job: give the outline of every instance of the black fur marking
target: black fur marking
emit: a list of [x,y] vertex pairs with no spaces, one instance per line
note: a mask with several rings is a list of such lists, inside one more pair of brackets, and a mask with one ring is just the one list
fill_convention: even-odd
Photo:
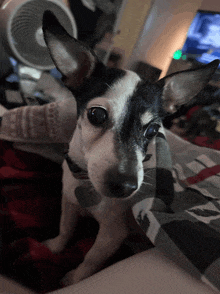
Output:
[[71,159],[67,153],[64,156],[68,165],[69,168],[75,178],[80,179],[88,179],[88,173],[82,169]]
[[84,109],[89,101],[96,97],[102,97],[113,84],[118,80],[124,77],[126,73],[124,70],[113,68],[106,68],[102,63],[98,63],[93,73],[90,77],[89,79],[85,79],[85,81],[81,87],[77,89],[69,88],[75,97],[77,101],[77,112],[79,116]]
[[166,138],[163,133],[160,133],[160,131],[157,135],[157,137],[161,138],[165,140],[166,140]]
[[146,154],[145,158],[144,158],[143,162],[149,161],[151,159],[152,155],[153,154]]
[[154,118],[151,120],[159,123],[160,119],[161,107],[162,109],[161,102],[161,96],[162,90],[157,85],[151,84],[148,82],[140,82],[136,90],[130,99],[125,117],[121,128],[119,131],[119,138],[120,142],[124,145],[130,145],[128,146],[136,145],[140,146],[143,152],[146,152],[146,148],[149,142],[143,135],[144,131],[149,124],[149,123],[144,126],[141,123],[141,116],[147,111],[151,112]]
[[64,154],[66,155],[64,156],[70,169],[73,173],[78,173],[83,171],[76,163],[72,161],[72,160],[69,156],[68,154]]
[[89,207],[94,206],[99,204],[102,198],[101,197],[98,193],[95,192],[91,182],[88,182],[82,186],[78,186],[75,190],[75,195],[78,201],[82,207]]
[[54,14],[49,10],[47,10],[44,12],[43,19],[43,31],[49,30],[52,34],[62,36],[68,34],[65,29],[61,26],[58,20]]

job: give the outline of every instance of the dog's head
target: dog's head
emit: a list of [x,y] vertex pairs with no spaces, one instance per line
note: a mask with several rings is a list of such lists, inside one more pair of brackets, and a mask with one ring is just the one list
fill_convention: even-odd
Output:
[[144,178],[143,164],[149,144],[157,134],[161,125],[161,119],[168,114],[174,113],[181,105],[185,104],[198,93],[206,85],[218,66],[219,62],[215,61],[199,69],[176,73],[161,80],[154,84],[144,81],[134,72],[125,70],[108,68],[99,62],[95,54],[88,48],[70,36],[50,12],[45,12],[43,23],[44,36],[52,58],[57,67],[62,74],[65,84],[72,92],[77,102],[78,123],[70,146],[68,160],[76,163],[73,172],[77,172],[83,169],[87,171],[89,178],[97,192],[108,197],[118,197],[125,198],[134,194],[140,187]]

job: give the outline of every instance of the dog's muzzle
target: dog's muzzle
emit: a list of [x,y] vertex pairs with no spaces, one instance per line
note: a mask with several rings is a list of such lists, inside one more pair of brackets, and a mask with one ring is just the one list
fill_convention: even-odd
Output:
[[107,173],[106,177],[106,181],[105,183],[108,190],[106,194],[108,197],[113,198],[126,198],[132,195],[132,193],[136,191],[138,188],[138,180],[136,176],[135,175],[127,174],[122,174],[113,170]]

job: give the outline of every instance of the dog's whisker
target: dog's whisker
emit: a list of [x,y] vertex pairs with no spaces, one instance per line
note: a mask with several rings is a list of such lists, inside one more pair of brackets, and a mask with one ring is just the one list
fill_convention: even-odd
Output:
[[143,185],[147,185],[152,186],[154,185],[147,182],[142,182]]
[[109,88],[109,89],[113,88],[107,83],[105,83]]
[[149,172],[149,174],[153,171],[149,170],[145,170],[144,173],[144,174],[148,174]]
[[144,173],[144,176],[152,177],[152,174],[150,173]]

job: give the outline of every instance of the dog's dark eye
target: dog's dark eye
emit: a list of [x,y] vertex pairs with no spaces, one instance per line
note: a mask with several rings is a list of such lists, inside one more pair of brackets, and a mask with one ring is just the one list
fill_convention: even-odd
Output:
[[157,135],[158,131],[159,131],[160,125],[156,124],[152,124],[145,130],[144,135],[144,137],[148,139],[152,139],[153,137]]
[[100,107],[94,107],[90,108],[87,115],[88,115],[89,122],[95,126],[99,126],[106,122],[106,121],[108,118],[108,114],[106,110],[104,108]]

